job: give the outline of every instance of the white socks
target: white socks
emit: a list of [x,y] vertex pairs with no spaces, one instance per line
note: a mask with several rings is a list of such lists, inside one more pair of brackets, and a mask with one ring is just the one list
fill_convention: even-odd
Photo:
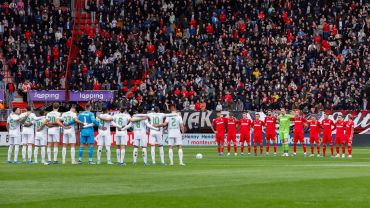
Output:
[[26,160],[26,158],[27,154],[26,156],[27,152],[27,146],[23,145],[22,146],[22,159],[24,163]]
[[32,159],[32,145],[28,145],[27,149],[28,153],[28,161],[31,161]]
[[142,148],[143,158],[144,163],[147,164],[147,150],[144,146],[144,148]]
[[62,163],[65,163],[66,159],[67,148],[65,147],[63,147],[62,150]]
[[9,145],[8,152],[8,157],[7,161],[11,161],[11,157],[14,145]]
[[173,150],[171,147],[169,150],[169,155],[170,165],[173,165]]
[[47,148],[47,154],[49,163],[51,160],[51,148],[49,145]]
[[42,163],[43,163],[47,162],[45,160],[45,151],[46,147],[44,146],[42,146],[41,149],[41,157]]
[[98,146],[97,156],[97,160],[100,161],[101,160],[101,156],[102,152],[101,154],[102,150],[103,147],[102,146]]
[[58,161],[58,146],[54,146],[54,162],[57,161]]
[[179,163],[182,164],[183,164],[183,150],[181,149],[178,150],[179,159]]
[[121,151],[118,147],[116,150],[117,163],[118,161],[120,164],[121,160],[120,158],[121,158],[120,154],[121,156]]
[[152,163],[155,164],[156,163],[155,158],[155,146],[151,146],[151,153]]
[[35,146],[34,151],[34,162],[37,163],[38,163],[38,153],[39,147],[37,146]]
[[159,147],[160,155],[161,163],[164,164],[165,163],[164,158],[164,150],[163,146],[161,146]]
[[120,161],[119,159],[120,163],[123,163],[125,158],[125,149],[121,149],[120,152]]
[[138,148],[135,147],[133,151],[133,163],[136,163],[137,161],[138,152]]
[[111,151],[110,146],[105,146],[107,151],[107,161],[109,161],[110,163],[111,159]]
[[73,145],[71,148],[71,159],[73,163],[75,160],[75,148]]
[[18,158],[19,149],[19,145],[15,145],[14,152],[14,162],[17,162]]

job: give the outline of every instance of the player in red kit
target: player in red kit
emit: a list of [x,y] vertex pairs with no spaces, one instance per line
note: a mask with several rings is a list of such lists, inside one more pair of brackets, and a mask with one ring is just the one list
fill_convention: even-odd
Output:
[[241,151],[241,155],[244,155],[244,143],[245,141],[248,147],[248,155],[250,155],[251,148],[250,147],[250,130],[252,123],[252,121],[251,120],[247,118],[247,114],[245,111],[243,114],[243,118],[239,120],[239,125],[240,141]]
[[[354,130],[354,124],[352,115],[348,115],[348,121],[346,122],[345,129],[345,143],[347,144],[348,150],[348,158],[352,158],[352,145]],[[345,155],[344,156],[345,158]]]
[[252,124],[253,128],[253,137],[254,151],[254,155],[257,156],[257,144],[259,144],[260,148],[260,156],[262,156],[263,148],[263,133],[262,131],[263,127],[265,124],[261,119],[260,121],[260,117],[259,113],[256,113],[256,118],[253,122]]
[[323,155],[325,158],[326,154],[326,144],[329,143],[331,152],[331,154],[332,158],[334,153],[332,138],[332,132],[335,128],[335,125],[333,121],[329,119],[328,114],[324,113],[324,118],[321,122],[321,125],[323,129],[323,135],[322,139],[323,149]]
[[309,126],[310,130],[310,141],[311,153],[310,157],[314,157],[314,145],[316,142],[317,152],[317,157],[320,157],[320,142],[319,138],[320,128],[320,122],[318,121],[317,120],[315,115],[312,115],[310,120],[308,122],[307,126]]
[[231,155],[230,154],[231,144],[235,145],[234,146],[234,153],[236,157],[237,155],[237,151],[236,136],[236,132],[238,121],[234,116],[233,113],[230,112],[229,114],[229,118],[225,119],[227,120],[227,148],[228,152],[227,156]]
[[303,149],[304,155],[305,157],[306,155],[306,145],[304,142],[304,126],[306,122],[307,124],[307,120],[300,115],[300,111],[296,109],[295,113],[295,117],[291,119],[294,123],[294,137],[293,143],[294,141],[293,152],[293,156],[296,156],[296,154],[298,140],[301,144]]
[[224,152],[224,141],[226,118],[223,117],[220,111],[218,111],[217,114],[217,118],[213,120],[212,125],[212,129],[215,134],[216,140],[218,147],[218,154],[219,156],[223,156]]
[[266,131],[266,156],[270,155],[269,154],[270,142],[271,140],[273,143],[274,152],[274,156],[276,156],[277,155],[276,150],[277,152],[276,139],[276,124],[277,118],[274,116],[273,116],[271,111],[268,111],[268,115],[265,119]]
[[336,158],[340,158],[340,145],[342,148],[342,153],[344,157],[345,155],[345,129],[346,123],[341,115],[338,115],[338,116],[337,120],[335,124],[336,130],[335,142],[336,146]]

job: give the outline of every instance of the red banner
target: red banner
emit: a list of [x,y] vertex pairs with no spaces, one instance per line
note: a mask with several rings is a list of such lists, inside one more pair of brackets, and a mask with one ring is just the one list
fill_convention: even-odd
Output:
[[370,134],[370,110],[359,111],[343,110],[326,110],[328,111],[324,111],[333,117],[331,118],[335,119],[333,120],[337,119],[338,115],[342,115],[345,120],[347,120],[348,115],[352,115],[355,126],[355,133],[360,134]]

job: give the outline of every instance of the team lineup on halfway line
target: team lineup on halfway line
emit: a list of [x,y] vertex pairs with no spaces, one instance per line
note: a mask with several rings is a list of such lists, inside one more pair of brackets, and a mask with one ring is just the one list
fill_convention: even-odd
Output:
[[[87,104],[84,111],[77,115],[76,110],[73,105],[69,111],[62,114],[58,112],[59,108],[59,103],[53,103],[53,111],[47,113],[41,110],[38,117],[32,112],[30,107],[27,107],[27,112],[21,113],[19,108],[13,108],[13,112],[9,116],[7,120],[7,125],[9,136],[8,163],[18,163],[18,158],[19,146],[22,145],[22,155],[23,163],[38,163],[38,155],[39,147],[41,150],[41,163],[47,165],[52,163],[58,165],[58,148],[60,141],[60,135],[63,134],[62,164],[66,163],[67,146],[70,146],[71,160],[72,164],[83,164],[82,159],[85,145],[88,145],[88,164],[96,164],[93,162],[94,144],[94,125],[98,126],[97,147],[98,145],[97,158],[97,164],[101,164],[101,156],[103,147],[106,147],[107,159],[107,163],[112,165],[110,148],[112,141],[110,126],[116,127],[116,149],[117,164],[121,165],[125,165],[125,153],[129,138],[127,132],[129,128],[133,129],[134,136],[133,147],[133,165],[137,163],[138,151],[141,147],[144,165],[148,165],[146,145],[149,143],[151,147],[152,164],[156,164],[155,159],[155,147],[159,146],[161,164],[166,165],[164,158],[163,139],[163,127],[166,127],[168,131],[168,143],[169,149],[168,153],[170,165],[174,165],[173,146],[178,146],[179,165],[184,166],[183,157],[182,142],[184,134],[184,127],[182,119],[177,113],[174,105],[170,106],[171,113],[168,114],[160,113],[159,108],[155,108],[155,112],[144,114],[143,109],[138,109],[138,112],[131,117],[123,108],[119,113],[113,116],[108,114],[108,110],[104,108],[102,113],[95,119],[94,115],[91,111],[91,106]],[[76,130],[77,124],[81,125],[80,132],[80,145],[78,153],[78,161],[75,160]],[[151,129],[148,143],[147,129]],[[14,161],[10,160],[14,149]],[[52,160],[52,148],[53,146],[53,163]]]
[[[239,121],[230,112],[228,118],[222,116],[221,112],[217,112],[217,118],[212,121],[212,129],[216,135],[216,141],[218,145],[218,152],[219,156],[224,156],[224,151],[225,133],[227,127],[227,155],[229,156],[232,143],[234,147],[234,154],[237,155],[237,148],[236,133],[240,132],[240,138],[239,142],[241,149],[241,154],[244,155],[244,142],[248,147],[248,155],[251,155],[251,128],[253,131],[253,137],[254,155],[257,156],[257,145],[259,145],[260,157],[263,153],[263,128],[265,128],[266,150],[266,156],[269,156],[270,143],[273,142],[274,156],[277,156],[276,131],[276,124],[279,123],[279,137],[282,143],[283,152],[283,156],[289,156],[289,135],[291,123],[294,125],[293,132],[293,156],[297,156],[297,147],[298,141],[302,146],[304,156],[307,156],[306,147],[304,140],[304,126],[309,127],[310,131],[309,136],[309,141],[311,149],[310,157],[314,157],[314,148],[316,143],[317,152],[317,156],[321,158],[320,151],[320,146],[323,145],[323,157],[325,157],[327,144],[329,144],[331,153],[331,157],[334,157],[334,151],[332,131],[336,130],[335,142],[336,148],[336,153],[335,157],[340,158],[340,147],[342,150],[342,158],[345,158],[345,151],[347,145],[348,153],[348,157],[352,158],[352,143],[354,131],[354,124],[352,115],[348,115],[348,120],[344,121],[343,117],[339,115],[335,123],[330,119],[328,114],[324,114],[324,118],[321,122],[317,120],[316,115],[311,115],[309,120],[302,117],[300,110],[295,110],[294,115],[288,114],[283,107],[280,114],[276,117],[269,111],[263,122],[257,112],[254,120],[248,119],[248,115],[245,111],[242,117]],[[320,140],[321,128],[323,132]]]
[[[131,117],[123,108],[118,114],[112,116],[108,114],[108,110],[104,108],[102,113],[96,119],[88,103],[84,111],[77,115],[75,107],[71,107],[70,111],[60,114],[58,103],[53,103],[53,111],[47,113],[41,110],[38,117],[32,111],[30,107],[26,107],[27,112],[21,113],[19,108],[14,108],[7,120],[7,125],[9,136],[8,163],[18,163],[19,146],[22,145],[22,155],[23,163],[38,163],[38,152],[41,148],[41,164],[58,164],[58,150],[61,133],[63,138],[62,157],[62,163],[66,164],[67,147],[70,146],[71,160],[72,164],[82,163],[82,158],[85,146],[88,145],[88,164],[93,164],[94,142],[94,125],[98,126],[97,145],[97,163],[100,164],[103,147],[105,147],[107,156],[107,163],[112,165],[111,156],[111,145],[112,141],[111,126],[116,127],[115,135],[117,164],[125,165],[125,153],[129,138],[127,132],[129,128],[133,129],[134,136],[133,145],[133,165],[137,162],[139,148],[141,148],[144,164],[148,166],[147,151],[147,145],[151,145],[151,152],[152,164],[156,164],[155,155],[158,146],[161,164],[165,165],[164,153],[163,128],[168,128],[168,140],[170,165],[174,165],[173,156],[173,145],[178,147],[179,164],[184,166],[183,157],[182,142],[185,130],[181,116],[177,114],[175,105],[171,105],[169,114],[160,113],[157,107],[153,113],[144,114],[143,108]],[[340,157],[340,148],[342,148],[342,157],[345,157],[346,145],[348,150],[348,157],[352,158],[352,142],[354,130],[354,124],[352,116],[348,115],[348,120],[344,121],[343,117],[339,115],[335,124],[326,114],[320,123],[313,114],[308,121],[302,117],[299,110],[295,110],[293,115],[287,114],[285,109],[281,109],[281,113],[276,117],[269,111],[263,122],[257,112],[254,120],[248,118],[248,114],[244,111],[243,118],[237,120],[230,111],[229,117],[224,117],[219,110],[217,114],[217,118],[213,120],[212,125],[218,147],[218,156],[224,156],[225,134],[227,134],[227,155],[230,155],[231,144],[234,146],[234,154],[237,155],[237,142],[241,148],[241,155],[244,155],[244,142],[248,148],[248,155],[251,155],[251,129],[253,133],[254,156],[257,156],[257,146],[259,145],[259,156],[263,154],[263,131],[265,127],[266,155],[269,156],[270,143],[273,144],[274,151],[273,155],[277,156],[276,129],[276,124],[279,123],[279,137],[282,142],[283,156],[288,156],[290,130],[291,122],[294,126],[293,131],[293,156],[297,156],[297,142],[301,143],[304,156],[306,156],[306,145],[304,141],[304,126],[310,127],[310,137],[311,157],[313,157],[315,144],[317,149],[317,156],[321,158],[319,146],[323,145],[323,157],[325,157],[327,144],[329,144],[332,158],[334,154],[332,131],[336,130],[335,142],[336,148],[336,157]],[[78,161],[75,160],[75,152],[77,125],[80,125],[80,145],[78,153]],[[236,133],[240,132],[240,141],[236,140]],[[14,150],[14,161],[10,160]],[[321,128],[323,130],[322,139],[320,139]],[[148,142],[147,129],[150,129]],[[52,161],[52,146],[54,156]]]

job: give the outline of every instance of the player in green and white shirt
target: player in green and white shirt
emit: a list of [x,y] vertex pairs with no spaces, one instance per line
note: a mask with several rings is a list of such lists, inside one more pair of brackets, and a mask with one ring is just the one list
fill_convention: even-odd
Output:
[[122,127],[128,125],[131,118],[131,117],[126,111],[124,108],[120,108],[120,113],[114,115],[112,125],[117,128],[116,129],[115,139],[116,145],[116,152],[117,160],[118,164],[123,165],[125,165],[124,158],[125,160],[125,151],[128,141],[128,137],[127,130],[122,130]]
[[35,146],[34,153],[35,163],[37,163],[38,151],[39,147],[41,147],[41,160],[42,164],[47,164],[45,160],[46,149],[47,141],[47,127],[46,112],[45,113],[42,109],[39,113],[40,116],[39,116],[35,118],[36,122],[35,124],[36,128],[35,139]]
[[112,141],[111,131],[110,131],[112,120],[113,122],[113,118],[112,116],[108,114],[108,110],[105,106],[102,110],[104,112],[97,117],[97,121],[101,123],[101,128],[98,129],[98,133],[99,133],[97,137],[98,141],[97,143],[98,147],[97,158],[97,164],[100,164],[101,158],[101,154],[103,147],[104,146],[105,146],[107,153],[107,164],[109,165],[113,164],[111,161],[111,150],[110,148]]
[[[65,164],[66,159],[67,147],[69,144],[71,148],[71,163],[73,164],[77,164],[76,160],[75,159],[75,154],[76,134],[77,125],[72,125],[67,129],[63,129],[63,139],[62,158],[62,164]],[[72,121],[77,119],[76,107],[73,104],[69,111],[65,112],[64,112],[58,120],[61,122],[66,124],[71,122]],[[63,124],[58,123],[60,127]]]
[[60,128],[61,124],[64,129],[72,128],[70,127],[64,126],[64,124],[57,121],[61,118],[61,114],[62,113],[58,112],[59,108],[59,104],[54,102],[53,107],[53,111],[52,111],[48,113],[47,112],[46,119],[48,123],[48,144],[47,151],[48,159],[48,163],[51,164],[51,147],[54,146],[54,164],[58,164],[58,145],[60,141]]
[[20,110],[18,107],[14,107],[11,114],[8,116],[7,121],[7,127],[9,135],[9,142],[10,144],[8,150],[8,163],[12,163],[11,161],[11,157],[13,149],[14,147],[14,164],[18,163],[18,158],[19,146],[21,142],[21,132],[20,127],[22,122],[23,123],[28,115],[30,114],[30,112],[25,114],[21,116],[20,114]]
[[154,125],[157,127],[167,127],[168,131],[168,139],[169,153],[170,165],[173,165],[173,147],[175,144],[178,148],[179,162],[180,165],[185,165],[183,162],[183,157],[182,142],[184,134],[184,126],[183,121],[180,115],[178,115],[176,110],[176,106],[172,104],[173,105],[170,105],[171,114],[166,114],[166,118],[164,123],[159,125]]
[[26,109],[27,111],[21,114],[22,117],[26,117],[26,119],[22,125],[22,137],[21,141],[22,145],[22,155],[23,163],[26,163],[27,161],[26,157],[28,152],[28,161],[31,165],[32,163],[32,147],[34,144],[35,127],[34,129],[35,119],[36,115],[32,112],[31,106],[27,106]]
[[[154,165],[156,164],[155,157],[155,147],[158,146],[159,148],[161,163],[163,165],[165,165],[164,157],[163,138],[163,128],[159,128],[161,129],[159,131],[150,129],[150,133],[149,140],[149,144],[151,147],[151,152],[152,164]],[[151,113],[147,114],[149,118],[150,124],[154,126],[155,125],[157,125],[163,123],[165,116],[165,114],[161,113],[159,107],[155,107],[154,112],[155,113]]]
[[159,128],[153,127],[148,121],[148,116],[142,113],[144,112],[142,108],[141,108],[139,109],[138,110],[138,114],[135,114],[130,120],[131,123],[125,127],[124,126],[123,130],[127,130],[127,129],[132,127],[133,128],[134,136],[134,141],[133,146],[134,144],[133,159],[133,164],[135,165],[137,160],[138,152],[138,148],[141,147],[142,149],[143,155],[144,165],[148,165],[147,160],[147,149],[146,149],[148,141],[148,138],[146,133],[148,128],[156,130],[159,130]]

